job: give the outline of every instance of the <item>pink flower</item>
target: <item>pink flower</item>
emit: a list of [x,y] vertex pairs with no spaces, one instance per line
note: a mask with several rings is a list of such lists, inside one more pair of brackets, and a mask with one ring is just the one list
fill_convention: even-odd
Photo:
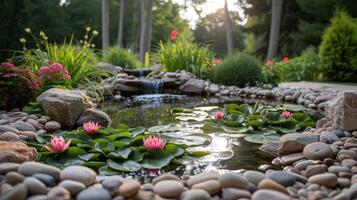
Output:
[[143,139],[143,141],[145,148],[149,151],[151,151],[157,149],[163,149],[166,143],[166,141],[159,137],[153,136],[151,136],[145,139]]
[[173,29],[170,34],[170,40],[176,40],[178,33],[176,29]]
[[224,113],[220,111],[219,112],[215,112],[214,115],[214,119],[218,121],[223,119],[224,115]]
[[69,73],[67,69],[60,64],[58,63],[52,63],[48,66],[44,66],[40,68],[40,73],[39,73],[41,82],[42,81],[52,81],[67,80],[71,80],[70,74]]
[[14,64],[13,64],[9,62],[4,62],[1,64],[3,67],[10,68],[15,67]]
[[282,111],[282,116],[287,119],[287,118],[291,118],[292,117],[292,113],[288,111],[284,111],[283,113]]
[[51,152],[61,153],[65,151],[69,148],[71,141],[72,140],[68,140],[65,144],[64,138],[61,136],[59,137],[52,137],[51,140],[51,147],[50,147],[46,145],[44,147]]
[[268,60],[266,63],[267,66],[272,66],[273,62],[272,60]]
[[101,126],[97,121],[96,123],[92,122],[87,122],[83,124],[83,127],[86,133],[91,134],[93,134],[97,132],[101,127]]
[[289,58],[288,57],[284,57],[283,59],[283,63],[284,61],[285,63],[289,61]]

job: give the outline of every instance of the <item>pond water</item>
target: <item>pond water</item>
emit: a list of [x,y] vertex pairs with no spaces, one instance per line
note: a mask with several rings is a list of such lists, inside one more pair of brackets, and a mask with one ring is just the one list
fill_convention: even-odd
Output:
[[[221,106],[226,103],[231,102],[238,103],[242,103],[242,98],[230,99],[206,98],[195,96],[173,95],[154,94],[152,95],[146,95],[134,96],[124,102],[104,102],[100,105],[100,109],[109,114],[112,120],[112,127],[116,129],[122,122],[130,127],[136,127],[141,126],[150,130],[150,127],[157,126],[161,127],[167,125],[174,129],[177,129],[174,136],[181,134],[181,137],[186,137],[186,132],[205,134],[209,135],[212,139],[210,144],[197,147],[189,147],[188,150],[193,150],[209,152],[209,154],[199,158],[183,160],[184,165],[176,169],[172,172],[180,176],[196,174],[205,171],[215,170],[220,171],[235,171],[252,169],[256,169],[263,164],[270,164],[272,159],[271,156],[259,150],[260,145],[247,142],[243,138],[217,131],[207,133],[202,130],[203,122],[184,122],[175,120],[175,116],[170,114],[171,109],[176,107],[191,108],[201,106]],[[246,103],[254,103],[252,102],[243,102]],[[140,174],[138,177],[143,178]],[[269,102],[262,102],[266,104]]]

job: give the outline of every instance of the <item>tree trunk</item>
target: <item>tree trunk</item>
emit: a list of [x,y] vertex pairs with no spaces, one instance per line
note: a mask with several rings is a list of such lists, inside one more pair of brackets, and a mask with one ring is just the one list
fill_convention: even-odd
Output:
[[124,15],[124,10],[126,2],[126,0],[121,0],[120,3],[119,19],[118,30],[118,34],[117,45],[120,47],[122,47],[123,31]]
[[[147,4],[145,9],[145,0],[141,0],[141,28],[140,47],[140,53],[139,51],[140,56],[140,60],[143,64],[145,61],[145,52],[149,51],[150,50],[151,36],[152,13],[152,0],[147,0]],[[146,16],[145,14],[146,12]]]
[[104,54],[108,48],[109,44],[109,9],[108,0],[102,0],[102,47]]
[[233,32],[232,23],[229,13],[227,2],[227,0],[225,0],[225,4],[224,8],[225,14],[226,34],[227,42],[227,48],[228,54],[232,54],[234,50],[233,36]]
[[282,12],[282,4],[283,4],[282,0],[272,0],[272,9],[271,24],[269,40],[269,45],[268,49],[267,60],[270,60],[276,57],[278,48],[279,40],[280,25]]

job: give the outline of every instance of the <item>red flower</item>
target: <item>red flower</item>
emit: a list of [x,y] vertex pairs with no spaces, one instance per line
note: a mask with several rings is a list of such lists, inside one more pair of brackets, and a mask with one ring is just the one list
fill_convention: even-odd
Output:
[[12,63],[8,62],[4,62],[1,64],[3,67],[10,68],[15,67]]
[[176,29],[173,29],[170,34],[170,40],[176,40],[178,33]]
[[221,60],[220,59],[216,59],[211,62],[215,65],[217,65],[221,64]]
[[273,65],[273,61],[272,60],[268,60],[266,63],[267,66],[272,66]]
[[284,61],[285,63],[289,61],[289,58],[288,57],[284,57],[283,59],[283,63]]

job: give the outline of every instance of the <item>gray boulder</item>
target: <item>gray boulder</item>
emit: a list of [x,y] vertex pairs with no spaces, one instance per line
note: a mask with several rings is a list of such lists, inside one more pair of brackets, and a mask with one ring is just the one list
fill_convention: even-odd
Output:
[[48,90],[40,95],[37,100],[40,104],[46,115],[50,116],[52,119],[60,123],[64,127],[72,127],[76,122],[84,110],[88,108],[93,108],[94,105],[88,96],[84,92],[80,91],[72,90],[67,90],[54,88]]
[[278,151],[278,152],[280,155],[284,155],[292,153],[302,152],[304,148],[306,145],[312,143],[317,142],[319,141],[319,137],[317,134],[309,133],[291,133],[293,134],[289,134],[283,135],[280,139],[280,145]]
[[205,87],[205,82],[204,80],[194,79],[189,79],[185,84],[180,86],[180,90],[183,92],[188,93],[198,94],[202,94]]
[[101,126],[105,127],[109,127],[109,126],[111,123],[112,122],[109,116],[104,112],[100,110],[93,108],[88,108],[90,109],[86,109],[81,115],[77,122],[78,125],[83,125],[83,123],[88,122],[98,122]]
[[350,131],[357,130],[357,92],[349,91],[344,91],[346,92],[341,92],[337,94],[336,98],[328,102],[328,103],[325,108],[325,114],[327,118],[333,122],[334,127],[344,130]]

